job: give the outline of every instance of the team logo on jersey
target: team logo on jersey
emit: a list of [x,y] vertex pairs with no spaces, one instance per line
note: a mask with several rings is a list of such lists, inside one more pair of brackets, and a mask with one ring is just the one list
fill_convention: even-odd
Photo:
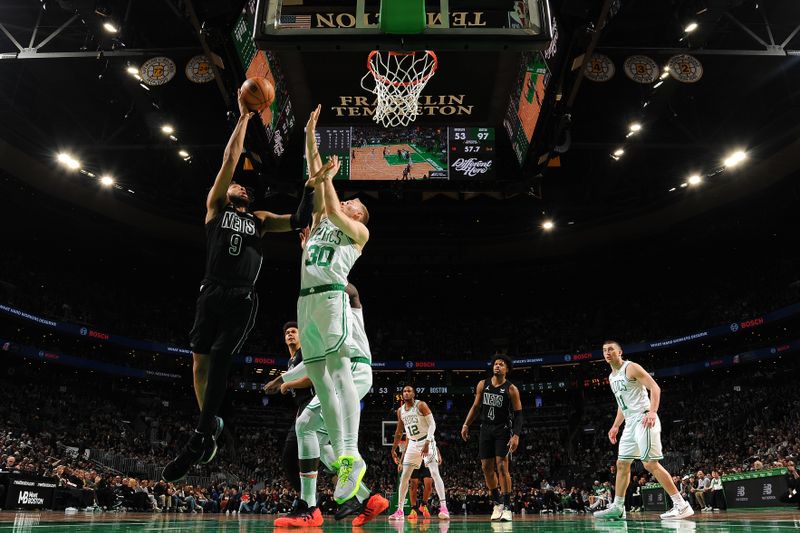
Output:
[[140,69],[140,73],[143,83],[150,86],[156,86],[163,85],[170,81],[174,76],[176,71],[176,65],[172,59],[161,56],[152,58],[144,63]]
[[484,405],[495,407],[503,407],[503,395],[499,394],[491,393],[484,393],[483,398]]
[[248,235],[256,235],[255,221],[248,219],[243,219],[233,212],[225,212],[222,223],[222,228],[230,229],[237,232],[244,233]]

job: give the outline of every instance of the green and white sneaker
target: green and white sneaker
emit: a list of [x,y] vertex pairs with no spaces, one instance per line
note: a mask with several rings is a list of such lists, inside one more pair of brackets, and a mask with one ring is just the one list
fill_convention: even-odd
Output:
[[597,519],[608,520],[626,520],[626,513],[624,507],[619,505],[613,505],[613,504],[604,510],[594,512],[593,517]]
[[366,465],[361,457],[347,456],[340,456],[338,460],[339,464],[338,477],[338,481],[334,493],[334,498],[338,504],[342,504],[356,495],[357,491],[366,471]]

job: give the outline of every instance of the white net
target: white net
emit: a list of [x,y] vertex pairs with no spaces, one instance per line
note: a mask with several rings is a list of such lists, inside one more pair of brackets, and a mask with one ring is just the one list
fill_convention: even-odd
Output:
[[376,95],[377,102],[373,120],[387,127],[406,126],[419,115],[418,103],[419,95],[438,67],[438,59],[433,51],[399,52],[373,51],[368,58],[368,73],[363,76],[361,82],[362,88]]

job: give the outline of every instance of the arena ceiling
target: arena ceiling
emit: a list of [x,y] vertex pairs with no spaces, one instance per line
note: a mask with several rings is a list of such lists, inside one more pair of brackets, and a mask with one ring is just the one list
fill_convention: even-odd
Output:
[[[348,183],[346,190],[366,194],[378,207],[377,227],[391,237],[412,212],[417,227],[448,235],[456,229],[495,217],[498,233],[509,227],[522,236],[540,232],[541,221],[552,217],[559,230],[587,238],[600,227],[646,232],[727,203],[794,174],[800,166],[800,152],[794,144],[800,131],[800,4],[794,1],[674,0],[670,2],[553,0],[553,12],[558,21],[559,61],[552,66],[552,104],[537,128],[536,153],[519,169],[503,127],[503,108],[488,102],[472,124],[497,128],[497,179],[478,183],[390,184]],[[185,1],[6,0],[0,9],[0,166],[11,175],[86,206],[133,219],[155,215],[193,225],[202,213],[204,195],[216,170],[231,127],[234,89],[244,79],[228,35],[245,2]],[[336,87],[311,90],[301,80],[316,68],[335,71],[336,52],[327,64],[319,54],[282,65],[290,81],[292,104],[297,123],[279,162],[270,160],[264,140],[255,135],[248,145],[256,169],[245,173],[268,205],[290,206],[302,172],[300,138],[305,117],[317,99],[336,98]],[[653,59],[659,70],[675,55],[689,53],[702,65],[702,77],[690,84],[667,76],[662,85],[636,83],[623,73],[626,59],[637,54]],[[158,55],[172,58],[178,70],[172,81],[162,86],[144,87],[125,70]],[[215,81],[193,84],[182,72],[192,56],[211,52],[218,57]],[[99,183],[61,168],[54,156],[68,150],[92,175],[113,175],[119,188],[98,193]],[[610,62],[617,72],[606,82],[588,80],[575,61],[587,52],[601,53],[610,60],[599,64],[607,76]],[[746,150],[749,158],[738,168],[721,171],[724,158],[736,149]],[[451,74],[449,82],[463,80],[465,91],[485,81],[471,73]],[[704,178],[700,187],[680,187],[691,174]],[[512,84],[501,71],[495,74],[494,85]],[[439,118],[421,120],[421,125],[451,125]],[[175,141],[161,130],[164,124],[173,125]],[[115,35],[103,29],[107,21],[120,29]],[[643,129],[626,138],[634,121]],[[694,21],[698,27],[689,34],[684,30]],[[616,159],[611,155],[622,147],[625,153]]]

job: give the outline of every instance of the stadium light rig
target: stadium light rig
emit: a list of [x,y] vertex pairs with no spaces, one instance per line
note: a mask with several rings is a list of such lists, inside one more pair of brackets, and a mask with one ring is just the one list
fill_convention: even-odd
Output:
[[100,178],[100,180],[101,184],[106,187],[110,187],[114,184],[114,180],[111,176],[105,175]]
[[103,25],[104,29],[108,32],[114,34],[118,33],[119,29],[113,24],[110,22],[105,22]]
[[551,231],[554,229],[555,225],[553,221],[551,220],[546,220],[542,223],[541,227],[546,231]]
[[701,176],[696,174],[691,176],[687,179],[688,184],[691,186],[696,186],[702,183],[702,181],[703,181]]
[[737,166],[747,158],[747,154],[742,150],[737,150],[729,155],[724,159],[723,163],[726,168],[732,168]]
[[685,33],[691,33],[695,31],[698,27],[698,24],[695,22],[690,22],[684,29]]
[[76,170],[80,168],[80,162],[67,153],[63,152],[59,153],[57,157],[58,161],[68,168],[72,170]]

